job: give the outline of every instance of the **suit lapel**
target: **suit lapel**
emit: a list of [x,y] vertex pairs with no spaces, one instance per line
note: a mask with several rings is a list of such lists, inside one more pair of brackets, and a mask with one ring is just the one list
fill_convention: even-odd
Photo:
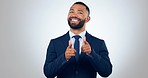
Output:
[[87,31],[85,35],[86,36],[86,40],[91,46],[92,42],[91,44],[92,40],[92,37]]
[[68,31],[64,36],[63,34],[62,40],[63,46],[66,47],[68,46],[70,38],[69,33]]

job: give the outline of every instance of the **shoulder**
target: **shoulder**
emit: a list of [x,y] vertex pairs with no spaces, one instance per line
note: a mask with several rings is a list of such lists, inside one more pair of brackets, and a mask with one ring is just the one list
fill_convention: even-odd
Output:
[[63,40],[65,40],[69,38],[69,36],[68,31],[67,33],[63,35],[53,39],[50,40],[52,41],[56,41],[57,42]]
[[95,36],[92,35],[87,32],[86,35],[89,39],[96,42],[96,41],[99,42],[104,42],[104,40]]
[[86,38],[90,44],[92,46],[96,48],[99,46],[101,48],[106,46],[105,41],[102,39],[96,37],[88,33],[87,38]]

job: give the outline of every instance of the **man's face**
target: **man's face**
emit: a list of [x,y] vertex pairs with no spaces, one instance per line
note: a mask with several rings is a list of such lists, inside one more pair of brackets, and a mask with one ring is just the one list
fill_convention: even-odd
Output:
[[88,17],[88,11],[87,11],[85,6],[78,4],[74,4],[70,9],[68,15],[68,22],[69,26],[73,29],[79,29],[83,27],[86,22],[86,18]]

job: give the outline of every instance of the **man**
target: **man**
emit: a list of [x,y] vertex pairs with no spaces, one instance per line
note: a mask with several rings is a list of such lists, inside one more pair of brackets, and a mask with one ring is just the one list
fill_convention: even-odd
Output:
[[109,58],[108,53],[104,40],[99,39],[91,35],[85,30],[86,24],[90,19],[90,11],[87,5],[82,2],[75,2],[71,7],[68,14],[68,23],[70,27],[70,29],[67,33],[60,37],[51,40],[47,50],[47,54],[45,63],[44,68],[44,73],[47,78],[55,78],[53,77],[57,76],[57,78],[96,78],[96,77],[97,71],[99,75],[103,77],[107,77],[111,74],[112,70],[112,65]]

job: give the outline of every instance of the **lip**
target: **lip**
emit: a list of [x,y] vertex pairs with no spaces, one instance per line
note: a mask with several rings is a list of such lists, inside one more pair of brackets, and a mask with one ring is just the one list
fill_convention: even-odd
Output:
[[77,17],[72,17],[68,18],[71,20],[74,19],[80,21],[81,19]]

